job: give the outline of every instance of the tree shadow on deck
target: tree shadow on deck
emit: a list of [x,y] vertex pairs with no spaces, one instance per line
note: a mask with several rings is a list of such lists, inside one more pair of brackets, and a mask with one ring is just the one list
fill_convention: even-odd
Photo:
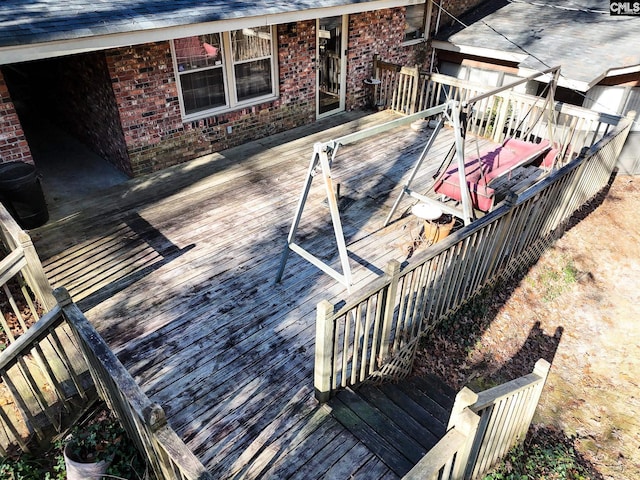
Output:
[[[438,374],[451,386],[458,390],[470,382],[483,387],[507,381],[530,373],[538,358],[544,358],[551,364],[564,332],[564,326],[557,325],[554,333],[546,333],[542,330],[540,321],[531,322],[527,338],[516,353],[507,359],[499,349],[500,345],[490,345],[497,350],[492,351],[482,347],[482,338],[521,283],[537,263],[540,257],[535,257],[529,264],[515,272],[512,278],[500,281],[496,285],[487,287],[470,300],[442,324],[436,327],[421,343],[415,374],[424,371]],[[599,207],[604,201],[615,178],[615,172],[602,191],[570,217],[564,227],[565,234]],[[544,296],[544,285],[536,285],[539,296]],[[590,272],[574,272],[588,279]],[[506,342],[510,340],[509,332],[503,332],[505,336],[502,340]],[[519,322],[514,320],[515,327],[520,326]]]
[[[352,268],[362,267],[377,276],[383,275],[385,265],[380,263],[380,250],[375,253],[376,258],[368,258],[361,248],[376,236],[389,238],[378,247],[387,247],[392,238],[397,239],[402,233],[389,234],[395,229],[402,229],[408,209],[407,204],[416,202],[407,196],[388,227],[382,227],[388,211],[387,201],[394,195],[398,194],[403,183],[416,163],[423,148],[433,133],[432,129],[415,131],[407,125],[395,128],[376,137],[372,137],[341,147],[331,166],[342,230]],[[316,175],[302,212],[294,242],[337,270],[341,270],[333,223],[330,216],[322,177]],[[417,176],[416,185],[422,181],[431,184],[431,177],[427,174],[429,161],[439,160],[440,150],[435,147],[425,162],[424,172]],[[395,245],[390,245],[405,261],[408,253]],[[377,158],[372,161],[368,159],[370,155]],[[300,182],[301,187],[305,179],[301,177]],[[441,132],[446,137],[447,133]]]

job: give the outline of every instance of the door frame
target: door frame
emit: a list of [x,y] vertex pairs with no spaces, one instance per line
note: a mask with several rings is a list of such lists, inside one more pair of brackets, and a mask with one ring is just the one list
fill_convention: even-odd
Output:
[[341,16],[342,25],[341,28],[341,48],[339,90],[340,88],[339,99],[339,106],[332,110],[320,114],[320,79],[319,58],[320,22],[321,18],[316,18],[316,73],[315,90],[316,118],[319,119],[325,117],[344,111],[346,107],[346,90],[348,41],[348,14],[334,16]]

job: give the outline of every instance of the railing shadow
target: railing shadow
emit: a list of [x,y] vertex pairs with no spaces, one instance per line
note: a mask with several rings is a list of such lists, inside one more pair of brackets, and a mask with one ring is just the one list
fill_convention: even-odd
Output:
[[563,326],[557,326],[553,334],[547,334],[541,327],[541,321],[536,321],[530,330],[527,338],[517,353],[501,366],[493,375],[496,379],[512,379],[522,375],[526,372],[532,371],[538,358],[542,358],[552,364],[559,346],[564,330]]
[[[511,298],[516,290],[539,258],[535,258],[528,267],[520,268],[510,280],[500,282],[486,288],[438,326],[428,335],[424,336],[420,343],[413,371],[415,375],[429,373],[437,375],[456,391],[466,386],[476,391],[515,379],[532,371],[537,360],[542,358],[552,364],[565,328],[559,324],[552,335],[547,333],[541,328],[541,323],[537,321],[532,324],[526,339],[515,354],[506,361],[500,362],[498,353],[486,352],[473,353],[481,339],[497,318],[499,313]],[[446,362],[441,359],[446,355]]]
[[[118,250],[113,252],[113,256],[118,263],[118,271],[108,282],[77,302],[79,308],[83,311],[87,311],[96,306],[108,298],[122,291],[141,279],[188,252],[196,246],[192,243],[180,249],[157,229],[137,213],[133,213],[123,221],[134,236],[134,244],[146,246],[138,254],[124,259],[118,256],[122,253]],[[154,255],[151,263],[144,262],[144,258],[150,254]],[[91,282],[91,271],[85,274],[85,279],[87,283]],[[135,250],[132,245],[128,244],[128,251]],[[142,258],[142,265],[137,265]],[[130,271],[122,275],[120,273]]]
[[[604,477],[591,462],[580,453],[576,447],[576,435],[568,435],[563,431],[551,426],[533,424],[525,440],[524,447],[526,451],[527,449],[547,452],[552,452],[566,461],[568,457],[573,458],[582,468],[588,472],[589,479],[594,480],[604,480]],[[551,453],[546,453],[551,457],[550,460],[554,460]]]

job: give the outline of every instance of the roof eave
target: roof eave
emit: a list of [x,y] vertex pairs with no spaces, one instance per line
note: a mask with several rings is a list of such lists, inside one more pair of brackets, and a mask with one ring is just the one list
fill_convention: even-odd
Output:
[[432,44],[435,49],[482,57],[487,58],[519,63],[527,58],[526,54],[497,50],[488,48],[469,45],[457,44],[448,41],[434,40]]
[[[562,70],[558,79],[558,86],[563,87],[574,90],[585,92],[590,88],[589,82],[582,81],[569,78],[562,76]],[[519,67],[518,72],[518,76],[529,76],[534,74],[540,71],[535,69],[526,67]]]
[[30,44],[0,47],[0,65],[29,61],[121,47],[163,41],[208,33],[214,33],[265,25],[275,25],[339,15],[353,14],[371,11],[425,3],[425,0],[379,0],[367,2],[360,2],[344,5],[254,16],[220,20],[194,24],[83,37]]
[[640,72],[640,64],[636,65],[621,67],[616,67],[608,69],[602,77],[598,79],[596,83],[607,77],[626,75],[632,74]]
[[[524,62],[529,56],[525,54],[516,53],[467,45],[455,44],[445,41],[433,41],[434,48],[470,55],[478,56],[490,59],[511,61],[517,64]],[[571,79],[560,75],[558,82],[559,86],[586,92],[594,84],[601,80],[597,79],[595,82],[589,82]],[[527,77],[539,72],[539,70],[519,65],[518,70],[518,76]]]

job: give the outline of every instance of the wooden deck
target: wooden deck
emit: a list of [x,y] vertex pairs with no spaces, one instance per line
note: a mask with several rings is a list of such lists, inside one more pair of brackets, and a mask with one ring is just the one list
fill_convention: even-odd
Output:
[[[347,296],[344,287],[292,252],[281,283],[273,284],[315,141],[326,141],[395,118],[390,111],[369,115],[346,113],[300,129],[257,141],[131,181],[64,207],[73,214],[30,232],[53,286],[64,286],[150,398],[164,407],[170,424],[216,478],[397,478],[399,474],[331,416],[328,407],[319,407],[313,396],[313,364],[316,304],[325,298],[335,303]],[[429,135],[406,127],[342,148],[333,166],[334,181],[340,183],[342,215],[356,289],[382,273],[388,260],[408,261],[422,224],[409,214],[383,229],[382,224]],[[321,179],[315,179],[299,231],[298,243],[331,261],[339,261],[327,209],[323,201]],[[430,152],[430,162],[412,184],[414,190],[424,190],[453,140],[451,130],[444,129]],[[407,211],[413,200],[406,198],[397,216]]]

